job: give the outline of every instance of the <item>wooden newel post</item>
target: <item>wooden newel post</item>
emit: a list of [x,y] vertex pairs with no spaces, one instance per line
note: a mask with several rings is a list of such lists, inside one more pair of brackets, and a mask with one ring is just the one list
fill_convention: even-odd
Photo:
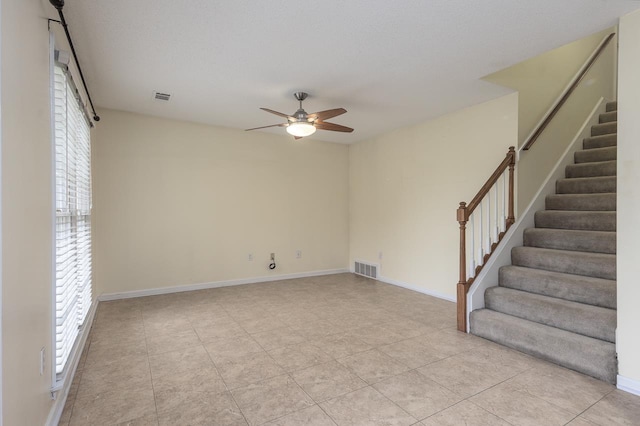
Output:
[[515,200],[514,193],[515,190],[514,185],[514,171],[516,160],[516,156],[515,147],[511,146],[507,155],[510,156],[509,169],[509,196],[508,211],[508,215],[506,219],[506,229],[508,229],[511,225],[515,223],[514,204]]
[[457,220],[460,226],[460,250],[459,255],[460,259],[459,270],[459,281],[457,285],[457,327],[459,331],[466,332],[466,316],[467,306],[466,302],[467,288],[466,265],[466,224],[468,220],[467,207],[465,202],[460,202],[459,208],[457,210]]

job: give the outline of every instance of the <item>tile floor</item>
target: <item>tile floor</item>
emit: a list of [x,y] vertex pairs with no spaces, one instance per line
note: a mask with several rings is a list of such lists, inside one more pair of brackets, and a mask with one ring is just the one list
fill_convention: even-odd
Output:
[[640,425],[640,398],[620,391],[607,384],[455,330],[455,304],[350,274],[336,275],[223,288],[101,303],[61,420],[61,425],[425,425]]

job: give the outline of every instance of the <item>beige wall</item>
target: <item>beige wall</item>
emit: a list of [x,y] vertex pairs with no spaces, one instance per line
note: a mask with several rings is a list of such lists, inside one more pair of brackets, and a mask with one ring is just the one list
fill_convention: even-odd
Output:
[[[568,146],[591,111],[601,97],[610,100],[615,99],[615,67],[616,39],[614,38],[582,82],[530,150],[521,152],[518,167],[518,203],[517,212],[521,213],[527,207],[560,156]],[[612,28],[553,50],[488,76],[485,80],[511,88],[518,92],[519,97],[518,108],[518,138],[520,147],[540,121],[605,36],[617,30]]]
[[356,260],[380,264],[382,277],[434,293],[454,298],[458,267],[458,242],[459,234],[455,214],[459,202],[471,199],[504,157],[509,146],[515,144],[517,139],[517,94],[513,94],[452,113],[422,124],[405,128],[350,146],[350,266]]
[[[347,268],[348,252],[348,146],[304,139],[295,142],[292,137],[214,127],[103,109],[94,137],[94,206],[95,280],[98,292],[107,294],[156,288]],[[267,267],[270,252],[276,252],[277,269],[271,272]],[[296,259],[296,250],[302,250],[302,259]],[[254,261],[248,261],[248,253],[253,253]]]
[[619,93],[617,203],[617,275],[618,325],[617,346],[619,361],[619,374],[636,381],[640,382],[640,342],[638,328],[640,324],[640,310],[638,306],[640,299],[640,287],[637,282],[640,275],[639,253],[640,229],[638,222],[640,207],[640,134],[640,81],[638,77],[640,68],[640,10],[620,18],[620,37],[618,75]]
[[[51,385],[52,245],[52,207],[49,72],[49,37],[43,9],[39,0],[2,2],[2,210],[2,247],[3,265],[2,274],[3,420],[5,425],[43,425],[52,404],[49,390]],[[41,347],[46,348],[47,360],[45,375],[39,375]]]

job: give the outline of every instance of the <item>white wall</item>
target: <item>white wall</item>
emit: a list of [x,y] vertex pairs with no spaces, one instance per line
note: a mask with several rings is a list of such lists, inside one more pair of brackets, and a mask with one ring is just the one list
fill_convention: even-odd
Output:
[[49,391],[51,384],[51,357],[47,356],[46,372],[40,376],[40,349],[44,347],[47,354],[51,354],[52,218],[50,111],[49,80],[49,37],[44,11],[39,0],[2,2],[2,168],[2,280],[3,416],[4,425],[44,425],[52,403]]
[[[98,292],[107,294],[167,287],[347,268],[348,254],[348,146],[305,139],[296,141],[291,137],[221,128],[110,110],[100,110],[101,119],[93,136],[95,280]],[[276,252],[277,270],[271,271],[267,268],[269,255]],[[302,259],[296,259],[296,250],[302,250]],[[248,253],[253,253],[254,261],[248,261]]]
[[469,201],[503,159],[509,146],[517,143],[517,94],[512,94],[501,98],[455,112],[422,124],[400,129],[351,146],[349,150],[350,214],[350,266],[357,260],[380,264],[382,277],[453,299],[458,276],[459,231],[456,219],[456,209],[460,201]]
[[640,341],[639,337],[640,313],[638,306],[640,300],[640,288],[638,281],[640,274],[639,252],[640,230],[638,223],[640,208],[640,131],[640,81],[638,77],[640,68],[640,10],[620,18],[620,24],[618,78],[618,98],[619,102],[618,121],[617,210],[617,291],[618,323],[617,348],[619,360],[619,375],[636,381],[636,392],[640,392]]
[[[530,150],[522,151],[518,162],[517,173],[518,202],[516,212],[518,216],[527,207],[560,156],[565,150],[595,105],[602,96],[609,100],[615,99],[615,67],[616,39],[615,37],[550,124],[541,135]],[[518,111],[518,138],[520,147],[552,106],[602,40],[617,29],[611,28],[550,51],[485,77],[485,80],[511,88],[518,92],[519,98]]]

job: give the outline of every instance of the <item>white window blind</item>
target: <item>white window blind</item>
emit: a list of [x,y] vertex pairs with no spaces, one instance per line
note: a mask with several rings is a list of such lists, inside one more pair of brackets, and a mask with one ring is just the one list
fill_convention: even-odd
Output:
[[56,311],[56,341],[55,354],[57,375],[63,372],[92,302],[91,287],[92,276],[91,233],[91,175],[90,126],[80,102],[76,96],[75,88],[65,69],[57,65],[54,69],[55,172],[56,176],[55,194],[56,236],[56,293],[55,307]]

